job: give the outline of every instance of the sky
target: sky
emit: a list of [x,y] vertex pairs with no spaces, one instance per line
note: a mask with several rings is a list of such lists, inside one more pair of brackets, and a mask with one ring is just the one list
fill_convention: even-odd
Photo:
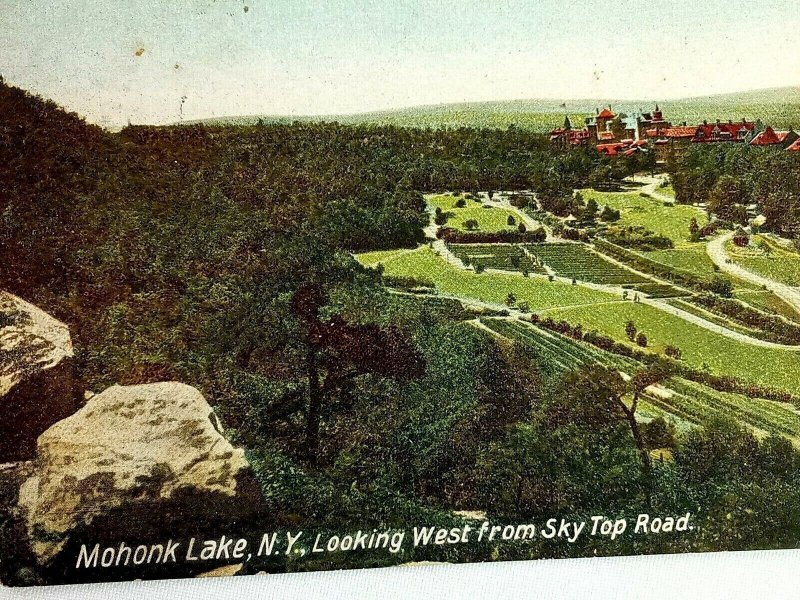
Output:
[[800,84],[800,0],[358,0],[0,0],[0,73],[7,82],[49,98],[99,124],[114,127],[130,123],[164,123],[217,116],[342,114],[450,102],[547,98],[667,99]]

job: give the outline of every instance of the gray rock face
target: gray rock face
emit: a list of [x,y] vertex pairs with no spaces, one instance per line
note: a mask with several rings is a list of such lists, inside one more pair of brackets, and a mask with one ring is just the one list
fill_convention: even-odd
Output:
[[198,533],[202,535],[253,514],[259,505],[260,495],[243,450],[234,448],[221,434],[212,410],[199,391],[182,383],[158,383],[126,387],[115,386],[91,398],[81,410],[53,426],[40,436],[34,474],[22,485],[19,498],[31,546],[41,566],[48,566],[62,554],[75,566],[75,545],[78,541],[111,545],[136,543]]
[[37,437],[53,424],[73,413],[78,407],[74,392],[72,368],[73,351],[69,332],[66,326],[36,307],[8,293],[0,292],[0,411],[4,417],[0,421],[0,463],[30,459],[34,457]]

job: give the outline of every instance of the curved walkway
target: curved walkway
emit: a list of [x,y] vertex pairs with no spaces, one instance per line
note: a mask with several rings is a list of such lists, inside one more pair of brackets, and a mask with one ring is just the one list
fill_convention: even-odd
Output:
[[733,237],[733,231],[713,240],[706,245],[707,252],[712,261],[718,266],[720,270],[759,286],[764,286],[778,296],[800,313],[800,289],[780,283],[752,272],[733,262],[728,255],[725,249],[725,243]]
[[665,312],[716,333],[743,343],[758,347],[796,352],[800,352],[800,346],[780,344],[748,336],[739,332],[732,330],[706,320],[701,317],[688,312],[659,300],[648,298],[642,298],[639,302],[653,306]]
[[626,178],[626,181],[644,184],[639,191],[647,194],[658,201],[675,204],[675,198],[662,194],[659,190],[664,181],[668,181],[668,177],[664,176],[656,176],[652,177],[645,175],[638,175],[631,178]]
[[[754,338],[711,322],[659,300],[640,295],[640,302],[677,317],[715,333],[752,346],[796,352],[800,352],[800,346],[785,345]],[[720,268],[729,267],[736,270],[728,272],[761,285],[763,284],[750,278],[756,278],[768,283],[776,294],[800,311],[800,291],[751,273],[732,263],[728,265],[723,258]],[[434,213],[430,211],[430,223],[425,229],[426,236],[434,239],[432,246],[448,263],[460,269],[470,270],[447,246],[443,240],[436,238],[437,227],[433,221]],[[486,308],[508,310],[512,316],[524,316],[518,310],[501,305],[483,302],[477,299],[445,295],[440,296],[456,299],[466,304]],[[621,295],[625,291],[621,287],[577,281],[576,285],[608,293]],[[724,249],[724,242],[733,233],[714,240],[706,246],[712,261],[717,262],[712,254],[712,244],[717,244],[713,251],[727,258]],[[796,296],[796,304],[778,292],[777,287],[782,287],[792,291]],[[487,273],[501,273],[507,275],[515,274],[515,272],[486,269]],[[570,278],[554,277],[554,281],[560,281],[566,284],[571,282]],[[594,305],[628,302],[620,298],[620,300],[591,304]],[[657,278],[641,273],[650,280],[661,283]],[[531,278],[548,276],[542,275],[530,274]],[[544,312],[557,309],[544,309],[536,312]],[[635,274],[639,272],[624,265]],[[748,276],[740,275],[739,270]],[[521,278],[523,273],[518,273]]]

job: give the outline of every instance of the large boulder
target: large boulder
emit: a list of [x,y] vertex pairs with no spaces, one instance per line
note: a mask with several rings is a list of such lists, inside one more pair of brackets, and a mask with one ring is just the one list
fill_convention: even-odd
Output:
[[124,387],[117,385],[91,398],[81,410],[47,430],[38,440],[38,456],[34,474],[21,487],[18,501],[26,523],[31,546],[41,566],[48,567],[60,562],[74,567],[78,543],[110,545],[164,541],[190,535],[207,535],[216,530],[228,533],[237,527],[237,522],[255,513],[261,497],[243,450],[234,448],[225,438],[209,404],[195,388],[179,383],[159,383]]
[[8,293],[0,292],[0,415],[0,463],[31,459],[35,456],[37,437],[53,424],[75,412],[78,406],[73,383],[73,351],[69,331],[66,326],[36,307]]

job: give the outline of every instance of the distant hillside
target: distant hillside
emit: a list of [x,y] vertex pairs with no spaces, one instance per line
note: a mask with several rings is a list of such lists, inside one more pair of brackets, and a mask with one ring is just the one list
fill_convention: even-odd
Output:
[[[347,124],[375,123],[414,127],[474,127],[505,128],[512,125],[535,131],[547,131],[562,124],[565,114],[571,117],[575,125],[579,125],[599,107],[610,105],[616,112],[629,112],[651,108],[657,99],[633,100],[605,99],[586,99],[582,100],[521,100],[437,105],[349,115],[331,115],[299,118],[263,115],[207,119],[201,122],[212,124],[255,124],[259,119],[270,122],[305,121],[311,120],[336,121]],[[800,128],[800,87],[785,87],[729,94],[662,101],[658,101],[667,118],[675,123],[686,122],[696,124],[705,120],[723,120],[760,119],[778,128]]]

